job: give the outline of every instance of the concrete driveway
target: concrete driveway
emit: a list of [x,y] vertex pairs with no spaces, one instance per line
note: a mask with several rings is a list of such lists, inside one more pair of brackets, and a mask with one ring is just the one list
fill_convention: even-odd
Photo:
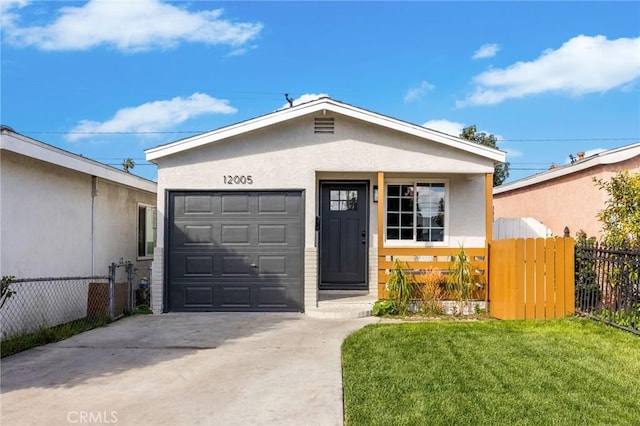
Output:
[[311,318],[300,314],[223,314],[215,313],[173,314],[141,315],[130,317],[57,343],[44,346],[3,359],[1,365],[1,424],[7,425],[115,424],[120,425],[341,425],[343,417],[340,347],[345,337],[377,319],[365,318],[344,320]]

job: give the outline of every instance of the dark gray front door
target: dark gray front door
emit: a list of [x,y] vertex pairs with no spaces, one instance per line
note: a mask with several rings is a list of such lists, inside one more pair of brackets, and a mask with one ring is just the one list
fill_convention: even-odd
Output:
[[358,182],[354,183],[321,183],[321,247],[320,290],[364,290],[368,288],[366,276],[367,261],[366,263],[368,237],[367,232],[367,213],[368,207],[366,183]]
[[302,271],[303,235],[303,198],[301,192],[288,191],[284,192],[169,192],[169,217],[167,266],[168,282],[168,311],[303,311],[303,275]]

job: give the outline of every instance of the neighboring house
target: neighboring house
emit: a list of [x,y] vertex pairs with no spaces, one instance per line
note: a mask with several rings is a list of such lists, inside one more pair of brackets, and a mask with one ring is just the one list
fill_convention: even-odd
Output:
[[620,171],[640,172],[640,142],[583,158],[581,154],[575,163],[552,168],[547,171],[494,188],[494,217],[498,220],[502,218],[518,218],[531,217],[542,223],[551,230],[554,236],[563,236],[564,228],[568,227],[572,237],[581,229],[589,236],[601,237],[602,226],[597,217],[598,212],[604,208],[608,195],[604,190],[600,190],[594,183],[593,178],[607,180]]
[[148,150],[145,157],[158,165],[158,231],[152,277],[152,305],[154,312],[181,311],[308,311],[317,308],[319,293],[357,291],[377,296],[383,291],[387,272],[394,257],[447,268],[450,257],[464,246],[481,262],[486,262],[487,244],[491,237],[492,175],[495,165],[505,161],[504,152],[330,99],[323,98]]
[[154,219],[156,200],[156,183],[68,152],[20,134],[3,125],[0,140],[0,276],[12,275],[18,278],[29,278],[107,275],[109,263],[122,260],[135,262],[138,276],[149,276],[154,242]]

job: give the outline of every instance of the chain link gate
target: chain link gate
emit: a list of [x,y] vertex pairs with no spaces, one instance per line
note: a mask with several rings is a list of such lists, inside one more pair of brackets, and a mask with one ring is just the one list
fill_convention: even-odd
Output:
[[109,315],[112,320],[122,317],[126,310],[132,310],[135,306],[135,293],[133,287],[133,283],[135,272],[134,264],[130,261],[124,261],[122,257],[118,262],[112,262],[109,266]]

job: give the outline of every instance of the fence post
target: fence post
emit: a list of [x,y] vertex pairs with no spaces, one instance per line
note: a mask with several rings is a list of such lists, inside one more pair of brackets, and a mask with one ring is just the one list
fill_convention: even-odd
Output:
[[128,305],[128,309],[133,311],[134,307],[134,303],[133,284],[134,269],[132,261],[127,261],[125,268],[127,273]]
[[116,265],[113,261],[109,266],[109,316],[112,321],[115,317],[115,277]]

